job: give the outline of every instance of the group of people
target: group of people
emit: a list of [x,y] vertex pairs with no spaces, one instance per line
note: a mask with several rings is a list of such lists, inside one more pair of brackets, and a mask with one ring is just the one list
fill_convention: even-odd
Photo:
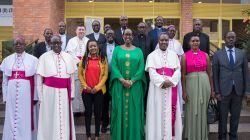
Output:
[[[92,23],[93,34],[85,35],[85,27],[81,25],[77,26],[76,36],[70,39],[65,33],[66,26],[64,22],[59,22],[59,35],[53,35],[53,31],[49,27],[44,30],[45,41],[36,45],[33,52],[33,56],[25,52],[25,40],[23,36],[16,37],[14,43],[15,53],[4,59],[0,67],[3,72],[3,99],[6,104],[5,119],[3,135],[3,140],[15,139],[24,140],[76,140],[74,121],[74,117],[81,116],[84,110],[85,123],[87,140],[91,140],[91,123],[93,111],[95,118],[95,140],[99,140],[99,132],[106,133],[110,124],[110,136],[112,140],[192,140],[208,140],[207,107],[210,98],[217,98],[219,106],[219,140],[227,140],[227,123],[228,111],[231,115],[229,137],[233,140],[237,140],[237,132],[243,95],[250,99],[250,90],[248,84],[248,68],[246,55],[239,49],[235,48],[236,34],[232,31],[225,33],[225,47],[214,54],[211,67],[209,55],[209,37],[202,30],[202,20],[194,20],[194,30],[184,36],[183,47],[178,40],[174,39],[176,30],[173,24],[163,29],[164,21],[163,17],[159,16],[155,19],[155,29],[146,33],[147,26],[143,21],[138,24],[138,31],[134,32],[128,28],[128,19],[126,15],[119,18],[121,27],[114,31],[108,23],[104,28],[104,34],[100,33],[101,23],[95,19]],[[37,117],[36,109],[39,109],[39,117]],[[109,107],[111,99],[111,116]],[[184,122],[182,122],[182,114],[184,114]],[[183,100],[186,104],[183,110]]]

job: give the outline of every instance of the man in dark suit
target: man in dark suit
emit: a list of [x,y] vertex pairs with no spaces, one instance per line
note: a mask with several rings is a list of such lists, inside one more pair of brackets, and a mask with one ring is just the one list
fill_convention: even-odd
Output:
[[205,52],[209,55],[210,51],[210,43],[209,36],[207,34],[203,33],[202,32],[202,21],[199,19],[195,19],[193,25],[193,32],[190,32],[185,35],[183,41],[183,48],[184,52],[186,52],[190,50],[191,49],[189,45],[189,42],[192,36],[199,36],[200,40],[200,50],[204,51]]
[[94,32],[86,36],[88,38],[91,40],[95,40],[98,44],[99,47],[106,43],[106,40],[105,35],[99,32],[100,30],[100,22],[98,20],[94,20],[92,23],[92,28]]
[[41,43],[36,44],[33,50],[33,55],[38,58],[44,53],[51,50],[50,43],[52,35],[53,37],[53,32],[51,28],[46,28],[44,31],[44,35],[43,33],[45,40],[44,42],[39,42]]
[[240,114],[243,96],[245,95],[249,101],[250,96],[248,84],[248,64],[246,55],[239,49],[235,47],[236,35],[234,31],[229,31],[225,36],[225,44],[226,46],[222,49],[216,52],[213,57],[213,65],[212,63],[213,73],[214,89],[218,101],[220,118],[219,116],[219,140],[226,140],[227,134],[227,125],[228,111],[231,115],[230,120],[230,132],[229,134],[230,140],[238,140],[237,133]]
[[106,38],[107,42],[101,47],[101,55],[107,56],[106,57],[108,61],[109,71],[108,78],[106,82],[107,93],[104,94],[103,108],[102,113],[102,126],[101,131],[102,133],[106,133],[107,131],[107,126],[108,126],[110,122],[109,113],[109,103],[111,99],[111,97],[108,91],[109,91],[109,81],[111,73],[111,65],[112,57],[114,50],[117,45],[114,40],[115,40],[115,37],[114,32],[111,28],[110,30],[107,30],[106,34]]
[[167,29],[163,28],[164,22],[164,20],[162,16],[158,16],[157,18],[156,16],[155,23],[155,28],[148,33],[149,40],[148,41],[148,46],[150,47],[149,49],[149,53],[150,53],[155,50],[156,45],[157,47],[158,39],[159,35],[163,32],[167,32]]
[[61,22],[60,21],[58,25],[59,29],[59,36],[61,37],[62,45],[61,44],[62,51],[65,51],[67,44],[70,38],[70,36],[66,35],[65,32],[66,28],[66,24],[62,21]]
[[124,44],[123,35],[124,32],[127,27],[128,29],[128,17],[126,16],[121,16],[119,20],[120,24],[121,27],[115,30],[115,43],[119,45],[123,45]]
[[139,47],[142,51],[144,55],[144,59],[145,61],[148,54],[149,50],[147,44],[147,40],[148,38],[146,34],[146,27],[147,29],[146,23],[142,22],[140,22],[137,26],[138,31],[137,32],[133,39],[133,42],[132,42],[135,47]]
[[104,35],[106,35],[106,32],[111,29],[111,25],[109,24],[105,24],[104,27]]

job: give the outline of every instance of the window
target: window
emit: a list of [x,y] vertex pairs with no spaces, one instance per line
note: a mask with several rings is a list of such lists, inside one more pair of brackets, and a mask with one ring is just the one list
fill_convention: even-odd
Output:
[[220,3],[220,0],[193,0],[193,3]]
[[250,2],[250,0],[222,0],[222,3],[226,3],[239,4],[249,4]]
[[75,32],[78,25],[84,25],[84,19],[82,18],[68,18],[66,19],[67,31],[67,35],[71,36],[73,36],[71,37],[76,36],[76,32]]
[[0,3],[0,5],[12,5],[13,4],[13,0],[1,0]]

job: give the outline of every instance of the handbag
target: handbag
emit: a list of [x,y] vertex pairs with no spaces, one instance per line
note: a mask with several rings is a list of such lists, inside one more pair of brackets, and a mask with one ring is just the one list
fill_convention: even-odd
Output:
[[218,107],[216,102],[215,99],[211,98],[209,100],[207,111],[207,122],[208,124],[212,124],[216,122],[217,120],[218,122],[219,116]]

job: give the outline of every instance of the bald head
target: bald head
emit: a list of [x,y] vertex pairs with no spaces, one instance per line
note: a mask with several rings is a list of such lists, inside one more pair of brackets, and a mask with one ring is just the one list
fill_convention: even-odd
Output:
[[123,29],[126,29],[128,25],[128,17],[126,16],[120,16],[120,24]]
[[61,39],[59,35],[53,35],[51,39],[51,44],[52,50],[56,53],[60,53],[61,51],[61,47],[62,43]]
[[198,33],[202,31],[202,21],[199,19],[195,19],[193,23],[193,30],[194,32],[198,32]]
[[59,34],[64,35],[65,34],[66,26],[65,22],[64,21],[60,21],[62,22],[59,22],[58,26],[59,30]]
[[20,53],[19,54],[24,52],[25,50],[25,44],[26,46],[25,42],[25,38],[24,37],[20,35],[21,36],[17,36],[14,40],[14,49],[16,53]]

